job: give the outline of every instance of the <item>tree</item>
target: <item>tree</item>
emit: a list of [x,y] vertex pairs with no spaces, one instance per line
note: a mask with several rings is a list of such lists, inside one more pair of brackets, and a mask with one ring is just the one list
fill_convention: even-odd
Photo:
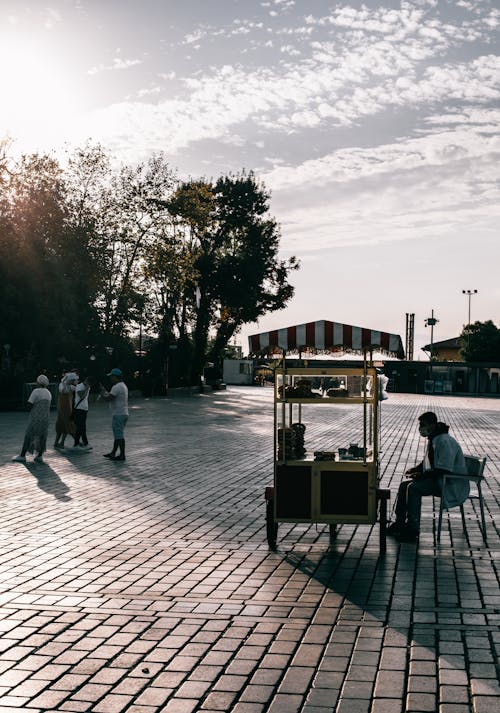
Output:
[[99,284],[96,304],[103,333],[112,339],[123,336],[130,324],[142,320],[144,308],[143,272],[142,268],[147,252],[161,236],[164,226],[164,212],[157,204],[157,199],[168,197],[173,183],[173,175],[163,155],[157,155],[150,158],[148,162],[132,166],[123,165],[117,170],[113,170],[109,155],[99,146],[88,146],[77,152],[69,166],[71,176],[73,217],[78,230],[85,239],[88,251],[98,258],[99,267],[96,273]]
[[[276,221],[269,214],[269,194],[251,173],[219,178],[214,184],[204,181],[194,181],[181,184],[166,205],[188,254],[189,272],[185,279],[181,307],[193,315],[194,323],[192,328],[194,347],[192,370],[193,384],[199,379],[207,358],[218,363],[228,342],[243,324],[253,321],[267,312],[282,309],[293,294],[293,288],[288,281],[289,273],[299,267],[295,256],[286,261],[278,258],[280,234]],[[210,351],[208,345],[211,329],[215,332]]]
[[78,241],[69,226],[64,179],[58,161],[47,155],[31,155],[22,157],[11,169],[1,208],[0,250],[2,259],[1,337],[10,343],[17,358],[24,359],[27,368],[52,364],[56,357],[78,352],[81,342],[81,327],[89,322],[89,299],[75,287],[76,275],[75,264],[84,269],[84,254],[80,251]]
[[464,346],[461,350],[461,354],[465,361],[470,362],[500,362],[500,329],[490,320],[483,322],[476,321],[474,324],[465,325],[460,336]]

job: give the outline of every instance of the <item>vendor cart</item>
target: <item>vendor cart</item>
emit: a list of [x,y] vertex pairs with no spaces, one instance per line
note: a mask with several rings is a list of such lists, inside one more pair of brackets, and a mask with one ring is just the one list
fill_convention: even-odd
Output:
[[[330,322],[317,322],[250,337],[250,349],[278,353],[280,358],[275,369],[274,398],[274,483],[265,490],[267,539],[270,549],[276,549],[279,523],[320,523],[329,525],[330,545],[335,541],[338,524],[380,524],[380,551],[385,553],[386,543],[387,504],[391,491],[380,488],[379,455],[381,385],[387,381],[373,365],[373,352],[385,351],[402,358],[402,344],[399,336]],[[362,365],[343,366],[330,359],[333,353],[354,351],[362,355]],[[302,356],[307,349],[308,354],[321,352],[321,358],[304,360]],[[299,351],[299,359],[286,358],[291,351]]]

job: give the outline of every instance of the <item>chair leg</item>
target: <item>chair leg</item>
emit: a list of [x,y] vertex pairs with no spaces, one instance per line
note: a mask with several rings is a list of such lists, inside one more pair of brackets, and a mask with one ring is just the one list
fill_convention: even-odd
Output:
[[437,541],[440,542],[441,534],[442,523],[443,505],[443,501],[441,497],[439,500],[439,513],[438,524]]
[[483,500],[481,486],[479,482],[477,484],[478,496],[480,508],[481,517],[482,531],[483,540],[487,545],[486,525],[485,520]]
[[462,523],[464,534],[467,530],[466,522],[463,504],[460,504],[460,508],[462,520]]

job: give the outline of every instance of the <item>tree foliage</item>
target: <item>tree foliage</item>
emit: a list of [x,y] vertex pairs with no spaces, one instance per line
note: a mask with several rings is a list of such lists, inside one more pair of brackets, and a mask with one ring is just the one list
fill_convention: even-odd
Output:
[[472,362],[500,362],[500,329],[490,320],[483,322],[476,321],[472,324],[465,325],[460,336],[463,346],[461,350],[461,354],[465,361]]
[[133,332],[144,328],[158,335],[158,353],[164,364],[173,341],[180,349],[184,381],[197,382],[207,360],[218,362],[232,336],[247,322],[254,321],[265,313],[283,308],[294,292],[287,278],[298,266],[296,259],[279,259],[280,228],[269,212],[269,194],[252,173],[222,177],[215,181],[197,180],[178,183],[163,154],[155,155],[142,164],[115,166],[110,155],[100,146],[89,144],[73,152],[63,164],[50,155],[25,155],[14,161],[5,142],[0,143],[0,346],[10,344],[12,360],[27,371],[44,367],[56,373],[64,362],[81,362],[86,350],[125,349]]
[[186,324],[191,326],[194,345],[191,378],[193,382],[199,377],[207,360],[218,364],[229,341],[243,324],[254,321],[267,312],[282,309],[293,294],[293,288],[288,281],[289,272],[298,268],[297,259],[282,260],[278,258],[280,234],[276,221],[269,214],[269,194],[252,174],[220,177],[216,182],[196,181],[182,183],[164,205],[172,223],[172,230],[165,245],[159,246],[148,266],[148,273],[162,285],[161,293],[165,309],[161,314],[171,321],[164,325],[165,332],[185,334]]

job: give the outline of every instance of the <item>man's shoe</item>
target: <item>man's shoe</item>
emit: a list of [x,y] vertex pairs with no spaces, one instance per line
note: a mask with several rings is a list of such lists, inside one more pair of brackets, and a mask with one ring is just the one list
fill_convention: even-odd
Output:
[[45,463],[42,456],[40,455],[38,455],[34,457],[34,462],[43,464],[44,463]]
[[419,535],[418,531],[406,525],[406,526],[399,531],[396,535],[396,539],[400,542],[407,543],[413,543],[417,542]]
[[55,449],[59,450],[63,450],[64,448],[64,446],[58,443],[55,443],[54,446]]
[[103,454],[103,457],[114,460],[115,459],[115,455],[114,454],[110,452],[111,453]]
[[397,521],[388,525],[386,529],[386,533],[389,535],[393,536],[397,536],[405,526],[403,523],[398,523]]
[[86,451],[89,451],[93,449],[93,448],[90,444],[86,443],[88,444],[83,444],[82,447],[85,448]]
[[117,461],[124,461],[126,460],[124,455],[113,456],[112,460]]
[[24,456],[18,455],[12,458],[12,462],[25,463],[26,463],[26,459]]

